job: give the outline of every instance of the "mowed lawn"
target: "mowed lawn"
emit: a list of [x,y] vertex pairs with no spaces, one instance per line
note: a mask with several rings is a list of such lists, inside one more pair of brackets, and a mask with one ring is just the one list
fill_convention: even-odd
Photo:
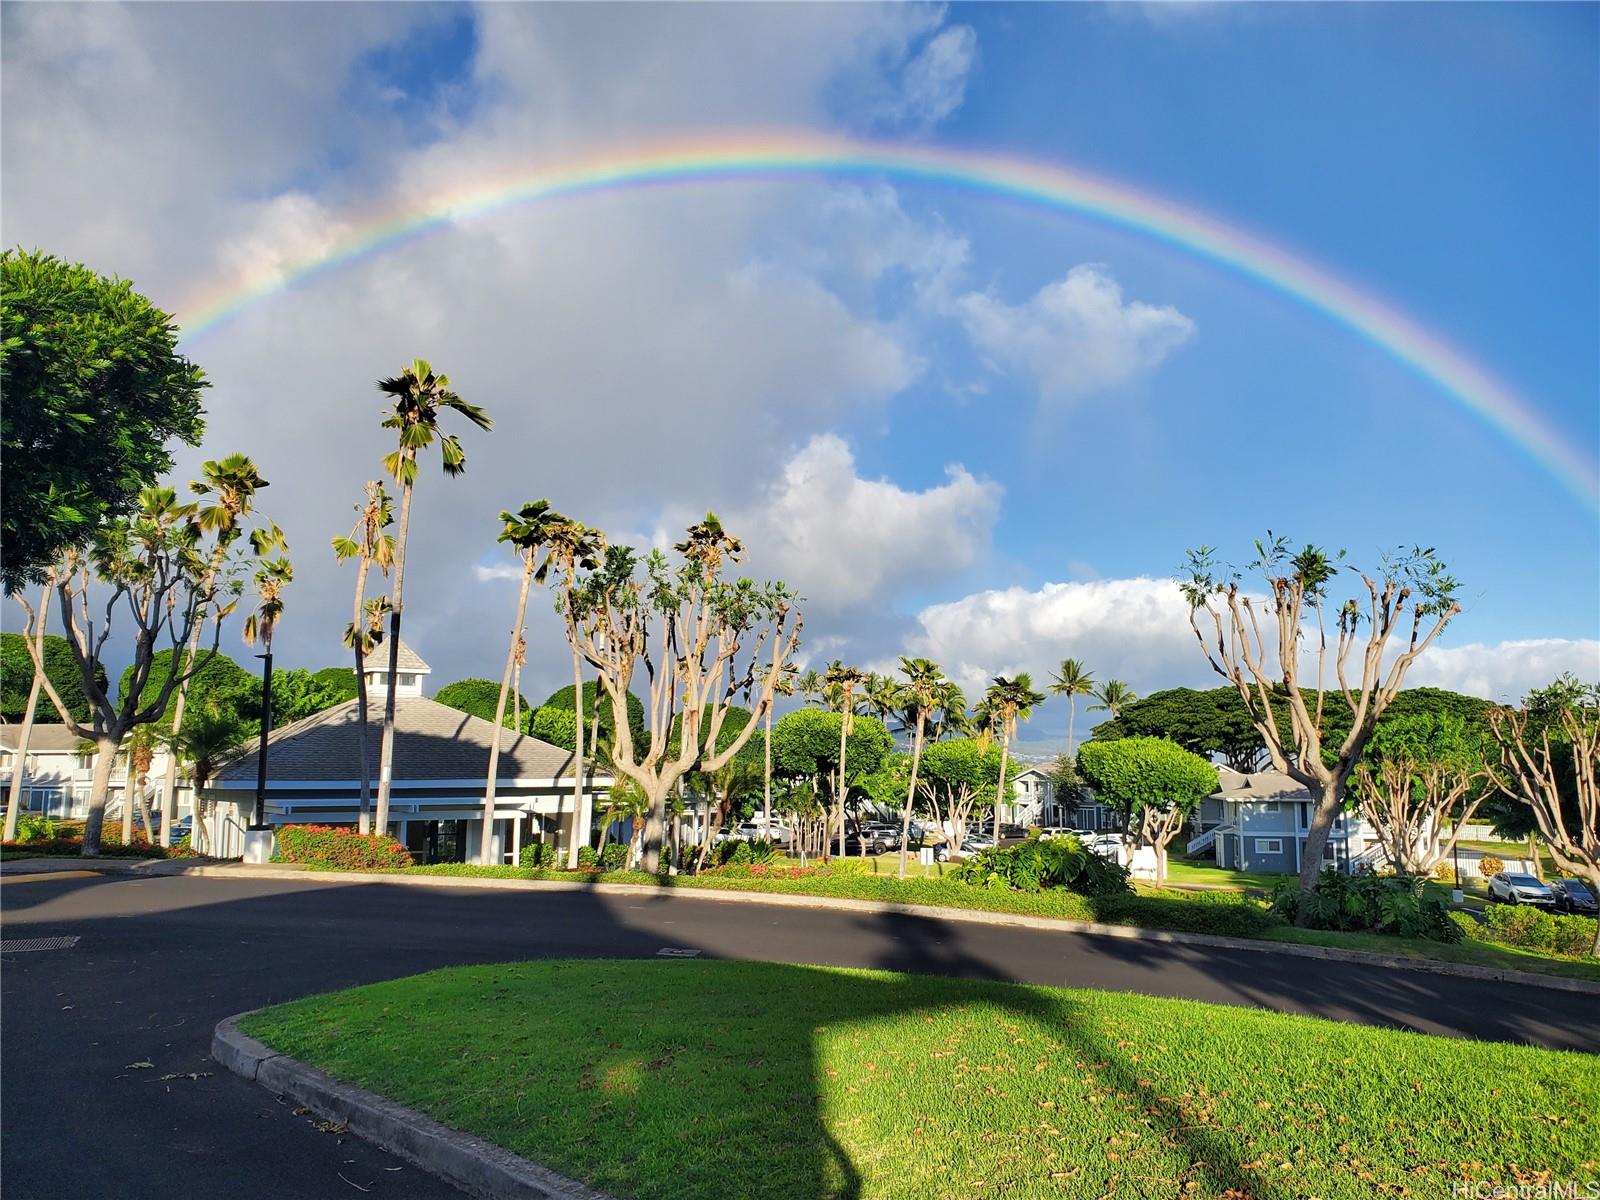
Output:
[[1457,1041],[1186,1001],[866,971],[738,962],[589,960],[456,968],[290,1003],[248,1018],[244,1029],[281,1050],[622,1197],[1056,1197],[1290,1197],[1449,1196],[1449,1183],[1600,1177],[1600,1058],[1500,1044]]

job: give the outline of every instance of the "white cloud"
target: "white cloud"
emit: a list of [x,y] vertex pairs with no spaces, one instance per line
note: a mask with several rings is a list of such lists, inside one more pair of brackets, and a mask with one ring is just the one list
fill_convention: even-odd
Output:
[[1600,680],[1600,640],[1548,639],[1506,640],[1492,645],[1479,643],[1456,646],[1435,645],[1423,653],[1407,676],[1407,686],[1437,686],[1506,703],[1517,703],[1532,689],[1544,686],[1566,671],[1589,683]]
[[951,115],[963,102],[967,79],[977,60],[977,34],[970,26],[958,25],[942,29],[927,41],[901,72],[900,92],[886,114],[896,122],[930,127]]
[[851,449],[839,436],[816,435],[787,461],[776,480],[756,505],[729,514],[729,526],[753,548],[753,565],[790,583],[807,598],[807,612],[835,612],[887,599],[910,584],[946,578],[966,568],[987,551],[1003,491],[997,483],[979,479],[957,464],[946,468],[947,482],[921,491],[908,490],[889,480],[861,478]]
[[1194,322],[1173,307],[1124,300],[1120,285],[1101,266],[1083,264],[1073,267],[1063,279],[1046,285],[1022,305],[1010,305],[990,293],[967,293],[955,303],[969,337],[1001,367],[1022,370],[1032,377],[1046,400],[1068,400],[1116,387],[1151,369],[1194,335]]

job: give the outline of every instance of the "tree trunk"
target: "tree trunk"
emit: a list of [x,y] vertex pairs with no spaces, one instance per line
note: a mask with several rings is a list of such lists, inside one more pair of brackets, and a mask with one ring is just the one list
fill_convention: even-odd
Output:
[[[578,866],[578,858],[581,847],[587,846],[589,834],[589,817],[588,806],[585,802],[585,733],[583,721],[583,698],[582,659],[575,647],[573,653],[574,684],[575,688],[574,703],[575,770],[573,788],[573,833],[569,850],[568,867],[575,870]],[[597,685],[596,706],[598,710],[600,697]]]
[[1075,696],[1069,693],[1069,720],[1068,755],[1070,759],[1073,752],[1074,734],[1075,706]]
[[358,746],[360,794],[358,817],[358,831],[363,837],[372,833],[372,801],[368,760],[368,745],[369,699],[364,667],[365,657],[359,642],[354,652],[357,677]]
[[659,792],[649,798],[649,806],[643,829],[642,864],[645,871],[659,874],[661,867],[661,852],[666,823],[666,789],[658,784]]
[[[846,857],[845,842],[846,831],[845,780],[848,719],[842,713],[839,763],[836,793],[838,852],[841,858]],[[861,848],[864,855],[864,844]]]
[[994,811],[993,834],[996,847],[998,847],[1001,835],[1001,815],[1003,798],[1006,793],[1007,771],[1009,751],[1009,734],[1002,738],[1002,755],[999,784],[997,791]]
[[[389,668],[380,754],[378,795],[376,806],[375,833],[384,834],[388,831],[391,785],[399,651],[403,600],[403,584],[405,557],[413,484],[405,484],[402,489],[401,509],[393,556],[394,570],[394,584],[391,602],[388,664]],[[414,462],[414,452],[407,452],[407,458]]]
[[909,837],[909,828],[916,790],[920,760],[923,745],[926,715],[926,710],[919,705],[910,780],[902,821],[902,833],[899,851],[898,878],[904,880],[907,860],[907,844]]
[[1539,849],[1537,831],[1529,833],[1529,852],[1533,874],[1542,881],[1544,877],[1544,873],[1541,855]]
[[[495,803],[498,765],[508,694],[511,687],[518,647],[525,616],[525,608],[532,577],[532,559],[530,554],[522,576],[515,620],[496,706],[485,788],[480,847],[480,860],[483,865],[493,865],[495,859],[494,844]],[[392,695],[394,679],[391,674],[390,689]]]
[[89,802],[81,853],[85,857],[99,857],[101,853],[101,841],[109,783],[121,738],[110,734],[102,734],[95,739],[97,750],[91,784]]
[[12,842],[16,837],[27,757],[36,706],[42,686],[40,676],[37,671],[30,690],[26,711],[19,735],[4,821],[3,841]]
[[[171,826],[176,820],[176,791],[179,765],[176,741],[170,748],[166,769],[163,776],[160,809],[162,813],[161,846],[171,846]],[[187,692],[193,677],[185,677],[179,683],[173,703],[171,730],[175,735],[180,732],[186,706]],[[174,670],[181,666],[187,672],[197,653],[202,630],[202,622],[196,621],[182,664],[174,662]]]
[[764,779],[763,808],[763,826],[765,835],[776,844],[771,821],[772,750],[771,745],[774,705],[769,705],[765,714]]
[[1312,891],[1321,872],[1324,855],[1332,828],[1342,806],[1342,787],[1335,783],[1323,783],[1310,788],[1315,801],[1299,875],[1299,883],[1301,891]]
[[136,774],[134,759],[135,750],[130,742],[128,753],[129,757],[125,781],[120,830],[122,844],[126,846],[131,844],[133,839]]
[[153,845],[156,844],[156,833],[152,827],[152,816],[147,801],[146,787],[147,777],[141,776],[139,780],[139,790],[138,794],[139,812],[143,825],[147,842]]

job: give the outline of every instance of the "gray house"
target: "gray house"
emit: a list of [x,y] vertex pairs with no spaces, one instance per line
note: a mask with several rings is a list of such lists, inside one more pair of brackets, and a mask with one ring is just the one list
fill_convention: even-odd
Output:
[[[478,861],[484,835],[483,805],[494,724],[422,696],[420,683],[430,668],[402,643],[396,693],[396,727],[389,832],[409,847],[419,862]],[[265,820],[268,825],[304,824],[357,825],[360,799],[358,701],[352,700],[272,732],[269,738]],[[593,845],[596,803],[607,794],[612,780],[591,770],[576,813],[573,795],[574,754],[542,740],[502,729],[497,771],[495,818],[489,831],[496,862],[516,863],[522,846],[538,841],[552,842],[564,853],[574,834]],[[257,779],[257,754],[253,745],[221,769],[206,788],[217,853],[230,856],[242,853],[244,828],[252,821]],[[370,701],[366,745],[369,780],[376,796],[388,660],[368,671]]]
[[[1246,871],[1299,873],[1314,804],[1306,786],[1273,769],[1244,774],[1220,767],[1220,790],[1202,801],[1196,820],[1198,831],[1186,846],[1191,856],[1213,849],[1218,866]],[[1324,854],[1324,862],[1343,871],[1377,864],[1382,854],[1373,830],[1356,813],[1344,812],[1337,818]]]

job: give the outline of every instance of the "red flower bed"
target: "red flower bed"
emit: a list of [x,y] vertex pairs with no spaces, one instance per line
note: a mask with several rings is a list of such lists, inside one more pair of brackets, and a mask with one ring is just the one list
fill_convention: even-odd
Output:
[[351,828],[316,825],[288,825],[277,830],[278,859],[285,862],[314,864],[352,870],[402,868],[414,865],[412,856],[404,845],[388,835],[361,835]]

